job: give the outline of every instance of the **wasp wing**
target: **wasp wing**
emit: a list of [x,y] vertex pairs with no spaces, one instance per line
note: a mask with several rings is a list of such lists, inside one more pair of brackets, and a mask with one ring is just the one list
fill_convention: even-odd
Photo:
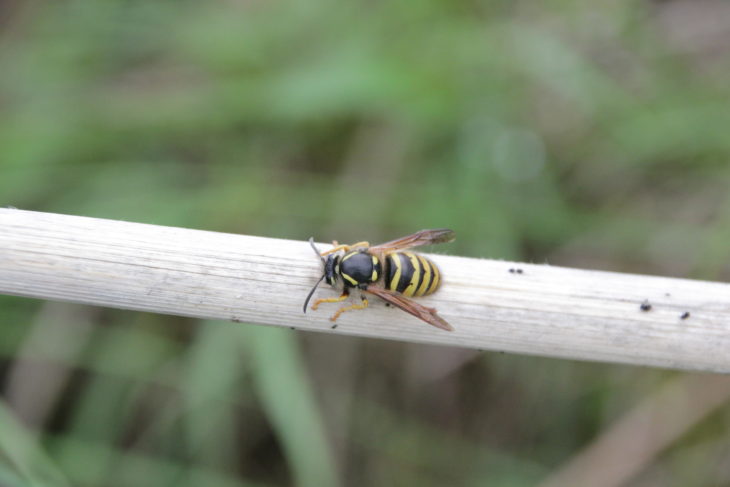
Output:
[[373,294],[389,303],[435,327],[448,331],[453,331],[454,329],[451,325],[438,315],[435,309],[426,307],[411,300],[398,293],[376,286],[371,285],[363,291]]
[[449,229],[433,229],[429,230],[422,230],[411,235],[390,241],[376,246],[370,247],[370,252],[392,252],[414,247],[418,246],[450,242],[455,239],[455,232]]

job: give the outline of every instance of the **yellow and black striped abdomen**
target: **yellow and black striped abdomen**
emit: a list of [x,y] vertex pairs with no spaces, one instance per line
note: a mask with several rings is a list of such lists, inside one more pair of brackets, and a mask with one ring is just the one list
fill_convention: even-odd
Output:
[[409,297],[418,297],[433,293],[438,287],[440,283],[440,273],[435,264],[423,256],[410,252],[394,252],[385,255],[386,268],[385,277],[385,287],[390,290],[398,292]]

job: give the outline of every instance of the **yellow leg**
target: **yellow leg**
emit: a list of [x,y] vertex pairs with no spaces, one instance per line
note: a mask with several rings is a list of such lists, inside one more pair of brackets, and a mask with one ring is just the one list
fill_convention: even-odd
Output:
[[317,299],[313,304],[311,309],[316,310],[320,304],[324,303],[339,302],[343,301],[344,300],[348,297],[349,293],[345,291],[339,297],[333,298],[325,298]]
[[365,241],[359,242],[349,245],[338,245],[338,241],[333,241],[333,248],[319,254],[323,256],[342,250],[349,252],[352,248],[361,247],[370,247],[369,242]]
[[367,308],[369,303],[366,297],[362,297],[362,304],[355,304],[348,306],[343,307],[338,310],[330,319],[332,322],[336,321],[339,316],[346,311],[353,310],[363,309]]

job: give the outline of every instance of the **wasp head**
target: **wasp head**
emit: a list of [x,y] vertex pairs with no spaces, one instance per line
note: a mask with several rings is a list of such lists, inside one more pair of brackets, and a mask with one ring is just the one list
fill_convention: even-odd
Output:
[[330,285],[334,287],[337,283],[337,273],[339,258],[339,256],[334,255],[329,255],[324,264],[324,271],[325,281]]
[[336,273],[339,257],[331,255],[326,259],[322,256],[314,244],[312,236],[310,237],[309,242],[316,254],[322,262],[324,268],[322,275],[313,287],[305,300],[303,308],[304,313],[306,313],[308,303],[315,291],[321,281],[326,279],[327,284],[335,287],[337,278]]

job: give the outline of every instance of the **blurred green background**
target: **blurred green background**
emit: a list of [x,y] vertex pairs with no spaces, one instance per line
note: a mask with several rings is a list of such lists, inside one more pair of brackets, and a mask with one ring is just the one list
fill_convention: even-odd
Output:
[[[461,255],[711,280],[728,280],[730,245],[730,3],[722,1],[505,2],[497,0],[376,2],[217,0],[212,2],[131,0],[30,2],[0,0],[0,204],[29,209],[281,238],[379,242],[431,227],[453,227],[459,239],[443,251]],[[586,467],[600,485],[730,485],[730,408],[703,404],[702,394],[681,394],[689,380],[709,389],[704,377],[650,369],[503,355],[95,308],[2,296],[0,302],[0,486],[262,486],[403,485],[526,486],[544,483],[645,400],[665,413],[650,420],[658,431],[692,411],[706,410],[670,439],[651,436],[636,469],[622,476],[611,469],[621,456]],[[680,400],[651,403],[666,384],[678,387]],[[632,446],[637,438],[619,435],[618,445]]]

